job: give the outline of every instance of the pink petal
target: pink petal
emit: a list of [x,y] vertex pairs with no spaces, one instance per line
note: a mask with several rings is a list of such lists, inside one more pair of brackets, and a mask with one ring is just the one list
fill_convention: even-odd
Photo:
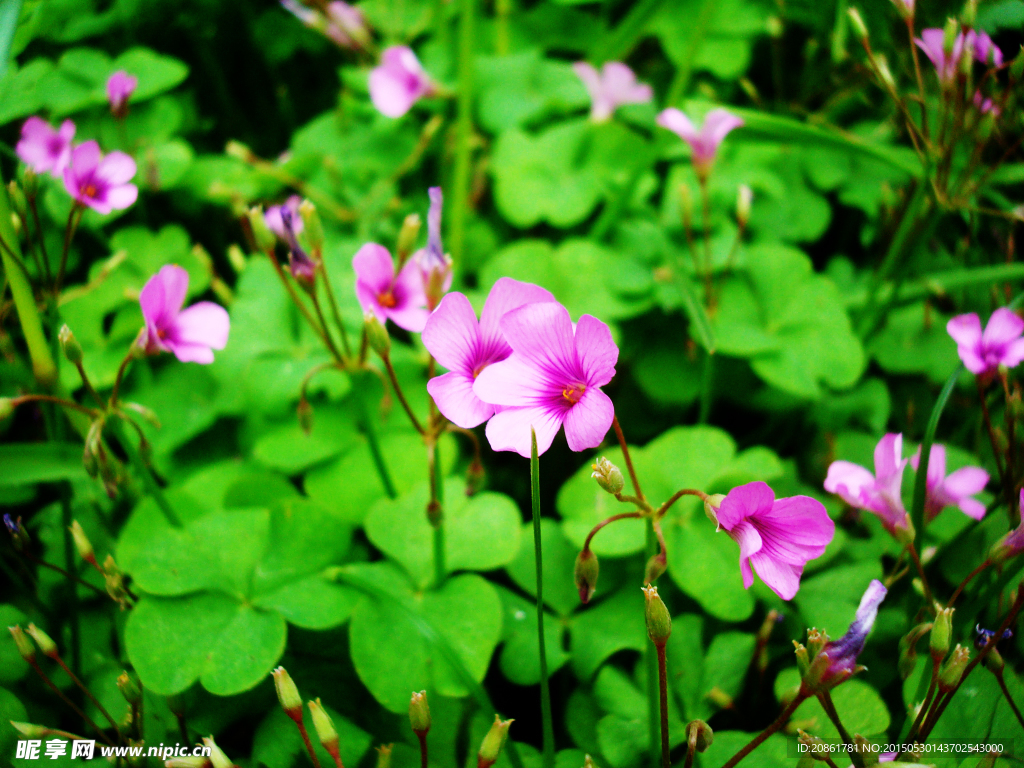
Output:
[[690,120],[686,115],[676,108],[671,107],[662,111],[657,117],[656,121],[657,125],[672,131],[689,143],[693,143],[697,141],[698,133]]
[[543,407],[509,408],[496,414],[488,421],[485,433],[493,451],[514,451],[527,458],[531,457],[531,426],[536,431],[538,446],[538,456],[549,449],[561,425],[561,421],[556,411]]
[[902,459],[902,434],[888,433],[877,444],[874,452],[875,474],[880,482],[897,474],[902,478],[902,472],[907,462]]
[[430,379],[427,383],[427,389],[441,413],[451,422],[465,429],[474,428],[491,417],[495,411],[494,406],[483,402],[473,392],[473,378],[460,372],[450,372]]
[[947,493],[957,499],[975,495],[983,491],[990,478],[989,474],[982,468],[974,466],[967,466],[952,472],[944,481],[943,486]]
[[523,282],[507,277],[502,277],[494,283],[482,309],[479,326],[482,338],[488,346],[499,339],[502,344],[507,346],[499,327],[500,320],[509,311],[530,303],[554,302],[556,298],[547,290],[534,284]]
[[197,343],[168,343],[167,346],[180,362],[193,362],[203,364],[210,364],[214,362],[214,358],[213,351],[207,346]]
[[611,427],[614,416],[614,406],[608,396],[599,389],[589,387],[580,400],[574,405],[570,407],[564,417],[566,438],[570,449],[577,452],[590,448],[598,447]]
[[72,153],[70,166],[73,170],[77,178],[81,178],[86,174],[95,170],[99,165],[101,158],[101,152],[98,144],[95,140],[91,140],[82,143],[73,149]]
[[393,288],[393,294],[397,301],[396,306],[392,308],[384,307],[385,313],[395,324],[411,332],[422,332],[430,314],[427,304],[422,275],[418,266],[413,259],[409,259],[403,266],[396,279]]
[[634,72],[624,63],[614,61],[605,63],[602,69],[605,93],[610,101],[615,105],[631,103],[643,103],[651,100],[653,96],[652,90],[649,85],[638,83]]
[[568,311],[559,303],[539,303],[526,305],[506,314],[500,322],[500,327],[510,345],[519,356],[543,370],[561,374],[576,374],[576,351],[572,324]]
[[476,396],[486,403],[510,407],[519,407],[532,406],[537,402],[553,395],[557,397],[560,393],[559,385],[553,385],[540,375],[535,366],[514,352],[508,359],[491,364],[479,373],[473,385],[473,390]]
[[712,110],[706,115],[701,131],[701,136],[715,148],[722,142],[728,133],[744,124],[742,119],[722,108]]
[[758,481],[733,488],[722,502],[718,510],[717,515],[720,526],[729,532],[743,521],[759,513],[770,511],[775,499],[773,490],[765,483]]
[[743,520],[736,527],[726,532],[740,547],[739,560],[744,587],[749,589],[753,582],[753,575],[750,568],[749,558],[759,551],[763,545],[759,532],[749,523]]
[[799,581],[804,567],[778,561],[763,550],[752,555],[750,559],[754,569],[763,582],[776,594],[784,600],[791,600],[796,594],[799,588]]
[[982,335],[982,345],[987,348],[1009,344],[1019,338],[1024,330],[1024,321],[1010,309],[1004,307],[994,311]]
[[601,321],[589,315],[583,315],[576,326],[575,341],[577,357],[582,367],[588,386],[603,386],[613,378],[619,351],[612,338],[609,327]]
[[187,292],[189,277],[186,270],[176,265],[166,265],[147,281],[140,293],[140,303],[144,317],[148,323],[158,329],[167,329],[172,325],[184,302]]
[[115,151],[110,153],[101,160],[96,170],[96,177],[105,181],[112,185],[119,185],[127,183],[135,176],[137,168],[134,160],[128,155],[122,152]]
[[370,72],[368,83],[372,103],[385,117],[396,118],[404,116],[419,98],[417,92],[408,88],[403,80],[394,76],[393,72],[380,68],[376,68]]
[[[353,257],[353,266],[358,282],[363,282],[371,289],[378,293],[385,292],[391,285],[394,275],[394,263],[388,249],[376,243],[367,243],[361,247]],[[365,305],[363,310],[370,311]]]
[[982,332],[980,320],[976,313],[957,315],[949,320],[946,327],[947,331],[960,348],[973,348],[979,347],[982,339]]
[[459,371],[470,375],[469,389],[472,387],[472,374],[475,363],[474,355],[480,343],[480,333],[475,312],[467,298],[462,293],[448,293],[425,323],[422,338],[425,347],[441,365],[451,371]]
[[1018,339],[1008,344],[1000,358],[1000,364],[1009,368],[1017,367],[1024,359],[1024,339]]
[[980,501],[972,498],[964,498],[957,505],[963,513],[976,520],[982,520],[986,513],[986,505]]
[[122,185],[113,187],[108,190],[106,196],[106,203],[113,209],[122,210],[131,206],[136,202],[138,195],[138,189],[135,185],[129,184]]
[[776,500],[769,512],[760,512],[751,518],[752,522],[761,532],[766,541],[778,542],[778,546],[789,553],[785,557],[801,558],[793,562],[803,562],[821,556],[835,535],[835,526],[821,502],[807,496],[799,495]]
[[[927,489],[931,490],[937,487],[942,482],[946,475],[946,450],[944,445],[938,444],[933,444],[931,449],[930,454],[926,484]],[[921,453],[921,446],[919,446],[916,452],[910,459],[910,465],[916,473],[919,466]]]
[[602,90],[600,77],[597,71],[590,63],[582,62],[577,62],[572,65],[573,70],[581,80],[586,88],[592,100],[597,99],[600,95]]
[[223,307],[211,302],[199,302],[180,312],[174,322],[174,337],[177,342],[188,344],[197,344],[219,350],[225,347],[229,336],[230,320],[228,313]]
[[830,465],[824,485],[826,491],[840,496],[844,501],[852,506],[861,507],[863,503],[863,494],[874,489],[875,485],[875,477],[865,468],[847,461],[835,461]]

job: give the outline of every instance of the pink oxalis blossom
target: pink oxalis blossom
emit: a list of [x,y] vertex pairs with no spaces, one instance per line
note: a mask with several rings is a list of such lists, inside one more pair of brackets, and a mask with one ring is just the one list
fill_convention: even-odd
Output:
[[287,208],[294,214],[292,228],[294,233],[299,235],[303,230],[303,221],[298,215],[299,209],[302,199],[297,195],[292,195],[279,205],[268,207],[264,213],[264,220],[268,228],[282,240],[286,239],[285,225],[282,219],[282,209]]
[[122,70],[118,70],[111,75],[106,84],[107,95],[112,114],[120,119],[127,115],[128,107],[128,101],[137,88],[138,78]]
[[119,210],[127,208],[136,201],[138,194],[137,187],[129,182],[136,174],[136,162],[124,152],[114,151],[103,157],[96,141],[87,141],[75,147],[71,154],[71,160],[63,175],[66,190],[80,205],[89,207],[101,214],[107,214],[115,209]]
[[714,109],[707,114],[699,132],[685,114],[676,108],[667,108],[659,114],[656,121],[658,125],[672,131],[689,144],[692,151],[692,161],[698,176],[703,178],[707,176],[716,157],[719,146],[728,133],[744,124],[742,119],[721,108]]
[[70,120],[65,120],[61,125],[59,130],[55,130],[44,119],[34,116],[24,122],[21,131],[21,137],[15,148],[18,157],[38,174],[49,173],[58,178],[63,178],[63,174],[71,159],[72,141],[76,131],[76,125]]
[[484,305],[479,322],[467,298],[461,293],[447,294],[427,321],[422,335],[423,343],[437,361],[450,371],[429,380],[427,389],[442,414],[457,426],[468,429],[477,426],[495,415],[496,407],[480,399],[473,391],[473,385],[480,373],[490,365],[507,359],[513,352],[499,328],[499,322],[507,312],[527,304],[554,301],[554,297],[546,289],[503,276],[493,286]]
[[369,76],[369,89],[372,102],[381,113],[388,117],[397,118],[406,114],[416,101],[434,92],[435,86],[423,68],[412,49],[406,46],[391,46],[382,53],[380,65],[372,70]]
[[569,448],[575,452],[599,446],[614,419],[614,404],[600,388],[613,378],[619,351],[605,322],[584,314],[574,328],[567,310],[559,303],[528,304],[505,314],[497,324],[513,352],[509,357],[486,367],[477,377],[473,387],[474,394],[485,403],[501,406],[487,424],[486,435],[493,451],[513,450],[525,457],[531,456],[531,427],[536,431],[538,454],[547,451],[563,424]]
[[573,64],[573,69],[582,81],[591,98],[591,119],[597,122],[605,122],[611,118],[618,106],[626,104],[650,102],[654,93],[649,85],[638,82],[634,73],[628,66],[620,62],[606,62],[600,72],[586,61]]
[[[925,512],[926,520],[931,520],[948,506],[957,506],[965,514],[979,521],[984,517],[986,508],[983,503],[971,497],[983,490],[989,479],[989,475],[984,469],[974,466],[963,467],[946,476],[946,446],[936,444],[932,446],[927,470]],[[910,462],[914,470],[918,469],[921,451],[920,446]]]
[[390,319],[397,325],[411,332],[423,332],[429,314],[422,276],[419,265],[415,259],[408,259],[396,276],[394,262],[390,253],[385,247],[375,243],[367,243],[353,256],[353,268],[356,274],[356,294],[363,311],[373,314],[381,324]]
[[444,253],[441,238],[441,223],[443,199],[441,187],[431,187],[428,191],[430,202],[427,218],[428,228],[428,242],[426,247],[416,252],[412,258],[419,266],[424,286],[428,309],[432,311],[437,305],[443,295],[450,289],[452,281],[452,260]]
[[967,369],[978,376],[988,376],[996,372],[1001,365],[1011,369],[1024,361],[1024,341],[1021,337],[1024,332],[1024,321],[1009,308],[998,308],[992,315],[983,332],[978,314],[972,313],[955,316],[947,324],[947,331],[957,344],[959,356]]
[[773,490],[764,482],[753,482],[732,489],[721,501],[715,513],[718,525],[740,546],[740,566],[744,587],[749,588],[753,583],[753,572],[782,599],[791,600],[797,592],[804,566],[810,560],[821,556],[834,535],[835,526],[821,503],[811,497],[803,496],[776,499]]
[[902,500],[901,491],[903,474],[908,461],[902,457],[902,434],[888,433],[880,440],[874,451],[875,475],[863,467],[847,461],[835,461],[830,465],[824,485],[824,489],[839,496],[847,503],[856,508],[869,511],[878,516],[886,530],[898,538],[909,530],[909,519]]
[[183,310],[189,279],[187,271],[178,265],[166,265],[155,275],[149,279],[140,294],[140,303],[145,323],[144,337],[140,342],[148,354],[171,352],[182,362],[212,363],[214,359],[213,350],[221,350],[226,346],[230,325],[229,315],[223,307],[211,302],[199,302]]
[[955,80],[962,55],[966,52],[980,62],[987,65],[991,63],[998,67],[1003,64],[1003,54],[986,33],[973,30],[959,33],[955,39],[951,51],[947,52],[945,48],[945,31],[940,28],[929,28],[921,31],[921,37],[915,40],[916,44],[927,56],[935,68],[941,84],[948,85]]

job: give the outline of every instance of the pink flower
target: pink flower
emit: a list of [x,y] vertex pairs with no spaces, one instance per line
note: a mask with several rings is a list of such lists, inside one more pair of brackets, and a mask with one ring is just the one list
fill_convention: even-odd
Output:
[[488,365],[477,377],[473,387],[474,394],[485,403],[504,407],[487,422],[486,434],[492,449],[498,451],[512,450],[527,458],[531,453],[531,426],[536,431],[539,454],[547,451],[563,423],[569,448],[574,451],[598,447],[615,418],[613,403],[599,388],[611,381],[619,353],[607,325],[590,315],[582,315],[574,330],[568,311],[559,303],[528,304],[506,313],[498,325],[513,353],[505,360]]
[[293,276],[308,289],[314,285],[317,271],[317,264],[302,247],[298,241],[297,234],[301,230],[302,218],[287,206],[281,206],[279,213],[284,233],[284,239],[289,249],[289,268]]
[[336,42],[346,47],[365,46],[370,39],[370,34],[362,11],[358,8],[340,0],[335,0],[326,5],[326,13],[330,23],[330,27],[337,30],[338,35],[328,35],[336,38]]
[[993,65],[997,67],[1001,67],[1004,61],[1002,52],[994,43],[989,35],[982,31],[969,30],[965,36],[965,41],[966,45],[973,49],[973,53],[976,61],[986,65]]
[[396,277],[393,259],[387,249],[377,243],[367,243],[353,256],[353,268],[356,274],[356,295],[364,312],[371,313],[382,323],[389,319],[399,326],[411,332],[421,332],[429,315],[421,272],[415,259],[408,259]]
[[132,205],[137,199],[138,191],[135,185],[128,183],[136,174],[136,163],[129,155],[118,151],[111,152],[106,157],[102,157],[97,141],[87,141],[77,146],[71,153],[71,160],[63,175],[66,190],[80,204],[91,208],[102,214],[108,214],[114,209],[124,209]]
[[[926,481],[926,495],[925,508],[926,520],[931,520],[948,506],[958,506],[966,515],[980,521],[985,515],[986,508],[983,503],[971,497],[983,490],[989,479],[989,474],[980,467],[972,466],[964,467],[946,476],[946,451],[943,445],[935,444],[931,448]],[[920,446],[914,456],[909,460],[914,470],[918,469],[921,451]]]
[[977,61],[986,65],[993,64],[998,67],[1003,64],[1003,54],[986,33],[973,30],[958,34],[954,41],[952,51],[947,53],[945,49],[945,31],[939,28],[922,29],[921,36],[915,41],[918,46],[929,58],[936,70],[940,82],[945,85],[951,84],[956,77],[961,57],[968,50]]
[[396,118],[405,115],[416,101],[434,92],[435,88],[431,80],[424,70],[412,49],[405,46],[391,46],[382,53],[381,64],[372,70],[369,76],[369,88],[371,99],[375,107],[385,116]]
[[656,121],[658,125],[674,132],[690,145],[692,152],[692,161],[699,177],[706,177],[715,159],[719,146],[727,134],[744,124],[742,119],[721,108],[712,110],[706,115],[701,130],[698,132],[688,117],[677,108],[667,108],[659,114]]
[[443,198],[441,187],[431,187],[428,191],[430,203],[427,219],[428,225],[428,242],[426,248],[418,250],[413,256],[421,271],[428,309],[432,311],[437,305],[444,293],[450,289],[452,281],[452,261],[443,251],[441,239],[441,222]]
[[145,335],[141,342],[147,353],[153,354],[164,351],[171,352],[182,362],[212,363],[214,359],[213,350],[222,350],[227,343],[230,324],[229,315],[223,307],[211,302],[199,302],[182,311],[186,296],[189,278],[186,270],[176,265],[166,265],[155,275],[149,279],[140,294],[140,303],[145,321]]
[[49,173],[58,178],[62,178],[64,171],[71,159],[71,144],[77,127],[71,120],[64,120],[59,130],[54,130],[44,119],[34,116],[24,122],[21,131],[21,137],[15,148],[18,157],[38,174]]
[[862,651],[868,636],[876,619],[879,607],[887,595],[887,588],[876,578],[870,584],[862,597],[853,622],[849,627],[847,633],[837,640],[827,643],[822,651],[828,656],[830,663],[822,678],[823,683],[838,674],[851,675],[856,671],[856,659]]
[[106,84],[107,94],[112,113],[115,117],[122,118],[126,116],[128,111],[127,104],[129,99],[136,89],[138,84],[138,79],[122,70],[118,70],[111,75]]
[[427,389],[442,414],[457,426],[468,429],[479,425],[493,416],[496,410],[495,406],[481,400],[473,391],[474,382],[484,369],[509,357],[513,352],[499,328],[499,322],[506,313],[526,304],[555,301],[550,292],[538,286],[502,276],[493,286],[484,305],[479,322],[467,298],[461,293],[447,294],[429,318],[423,331],[422,340],[429,352],[450,372],[430,379]]
[[282,216],[282,209],[287,208],[293,213],[293,230],[296,235],[303,231],[303,221],[298,215],[301,198],[297,195],[292,195],[281,204],[267,208],[264,214],[264,219],[268,228],[283,240],[287,238]]
[[799,582],[805,563],[822,555],[834,535],[835,526],[821,503],[811,497],[797,496],[776,500],[772,490],[765,482],[753,482],[732,489],[721,501],[716,512],[717,524],[740,546],[740,566],[744,587],[749,589],[753,582],[752,568],[769,588],[784,600],[792,600],[799,588]]
[[888,433],[880,440],[874,451],[875,476],[863,467],[846,461],[835,461],[830,465],[824,485],[825,490],[838,495],[851,506],[869,511],[877,515],[886,529],[897,538],[909,530],[909,519],[902,502],[901,491],[903,473],[908,461],[902,458],[902,434]]
[[618,106],[625,104],[649,102],[653,98],[652,88],[648,85],[637,82],[635,74],[627,65],[619,62],[608,62],[604,64],[600,73],[591,65],[585,62],[573,63],[573,69],[583,82],[592,99],[591,119],[597,122],[604,122],[610,119]]
[[1001,109],[995,105],[993,99],[988,97],[984,97],[980,91],[976,91],[972,100],[976,108],[983,114],[991,113],[997,118],[1001,113]]
[[990,376],[1001,366],[1012,368],[1024,360],[1024,339],[1020,338],[1024,330],[1024,321],[1009,308],[998,308],[992,315],[983,333],[978,315],[973,313],[959,315],[949,320],[946,327],[947,331],[957,344],[958,355],[968,370],[979,376]]

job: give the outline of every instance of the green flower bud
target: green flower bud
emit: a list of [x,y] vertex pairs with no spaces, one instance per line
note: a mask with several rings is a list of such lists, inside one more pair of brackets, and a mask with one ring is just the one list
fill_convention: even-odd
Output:
[[745,228],[748,224],[751,211],[753,194],[752,189],[747,185],[743,184],[738,187],[736,210],[736,217],[740,228]]
[[859,11],[856,7],[850,7],[847,11],[848,18],[854,33],[859,40],[863,41],[868,39],[868,31],[863,19]]
[[418,214],[412,213],[405,218],[399,233],[396,250],[399,264],[403,264],[415,249],[421,226],[421,219]]
[[592,758],[589,754],[585,754],[584,761],[584,768],[598,768]]
[[970,651],[958,644],[953,651],[948,660],[939,672],[938,687],[941,692],[947,693],[956,688],[970,659]]
[[0,423],[14,414],[14,406],[11,398],[5,397],[0,397]]
[[211,753],[208,759],[214,768],[234,768],[233,764],[223,751],[216,744],[212,736],[201,739],[204,745],[210,749]]
[[713,731],[707,723],[702,720],[694,720],[686,725],[686,735],[690,753],[694,752],[703,753],[712,745],[714,737]]
[[332,721],[318,698],[314,701],[309,701],[308,704],[315,730],[321,743],[328,752],[332,754],[339,749],[339,738]]
[[50,735],[50,730],[44,726],[14,721],[10,721],[11,726],[19,733],[29,738],[38,738]]
[[83,359],[83,352],[81,346],[75,337],[68,325],[64,323],[58,333],[58,340],[65,358],[73,365],[77,366],[81,364]]
[[79,522],[74,519],[69,529],[71,533],[76,550],[81,558],[99,570],[92,545]]
[[390,351],[390,337],[385,327],[377,320],[376,316],[371,313],[364,314],[364,327],[367,335],[367,339],[370,346],[375,352],[383,358],[388,358]]
[[705,696],[710,702],[720,709],[732,709],[734,706],[734,699],[727,693],[717,686],[714,686]]
[[897,84],[886,59],[884,55],[880,54],[876,54],[875,59],[876,66],[878,71],[878,75],[883,84],[892,91],[897,91]]
[[1005,664],[1003,659],[994,644],[990,649],[987,655],[983,658],[981,663],[988,669],[997,675],[1002,675]]
[[823,760],[822,754],[827,754],[824,750],[824,742],[818,737],[810,734],[802,729],[798,729],[798,743],[805,748],[805,753],[814,760]]
[[272,252],[276,244],[276,237],[266,224],[263,210],[261,206],[255,206],[248,210],[247,215],[254,241],[258,249],[264,252]]
[[[959,24],[956,19],[949,17],[944,27],[943,49],[946,56],[952,56],[955,48],[956,39],[960,32]],[[969,52],[964,57],[970,59]]]
[[118,677],[116,682],[118,688],[122,695],[129,704],[136,706],[142,703],[142,692],[138,685],[129,675],[127,671],[123,671]]
[[232,243],[226,250],[226,255],[231,266],[236,274],[241,274],[245,269],[247,265],[247,260],[245,254],[238,244]]
[[916,647],[919,640],[934,627],[931,623],[925,623],[916,626],[899,640],[899,654],[898,669],[901,679],[905,680],[913,671],[916,664],[917,656]]
[[391,768],[391,759],[393,744],[383,744],[379,747],[375,748],[378,754],[377,764],[377,768]]
[[595,479],[600,487],[609,493],[615,495],[621,493],[624,487],[624,479],[621,470],[605,458],[601,457],[592,466],[593,471],[591,477]]
[[938,608],[931,632],[929,645],[932,658],[937,661],[944,659],[949,651],[952,628],[952,615],[955,609],[951,608]]
[[312,406],[305,396],[300,398],[297,408],[297,417],[300,427],[307,436],[311,433],[313,426],[314,411]]
[[16,644],[19,653],[24,660],[30,664],[35,662],[36,654],[35,648],[31,640],[25,633],[19,625],[16,625],[8,628],[12,635]]
[[644,583],[651,584],[657,580],[667,569],[667,560],[665,554],[659,552],[651,557],[646,564],[645,568]]
[[225,152],[228,156],[246,163],[255,162],[256,156],[248,146],[241,142],[234,140],[229,140],[225,146]]
[[798,667],[801,677],[805,677],[810,665],[810,657],[806,647],[796,641],[792,641],[795,649],[795,655]]
[[978,4],[977,0],[967,0],[961,13],[961,24],[965,27],[972,27],[975,25],[977,16]]
[[313,252],[318,255],[321,253],[324,242],[324,232],[322,223],[315,206],[310,200],[304,198],[299,207],[299,213],[303,221],[306,240]]
[[409,716],[411,728],[416,735],[424,735],[430,730],[432,722],[426,691],[412,692],[409,709]]
[[465,492],[467,496],[471,497],[480,491],[484,484],[486,477],[486,473],[483,465],[478,459],[474,458],[468,466],[466,474],[466,488]]
[[723,494],[714,494],[707,497],[704,502],[705,513],[709,520],[716,525],[716,531],[721,529],[717,516],[717,511],[725,497]]
[[503,721],[495,714],[495,720],[482,742],[478,755],[478,768],[490,768],[497,760],[507,738],[508,732],[513,720],[511,719]]
[[584,549],[579,554],[576,560],[574,570],[574,581],[582,603],[587,604],[595,592],[599,573],[599,562],[595,554],[589,549]]
[[302,700],[294,682],[283,667],[277,667],[272,673],[276,692],[280,703],[287,715],[297,723],[302,722]]
[[662,647],[666,644],[671,632],[671,617],[667,608],[658,593],[657,587],[647,586],[642,588],[645,598],[645,618],[648,636],[656,646]]
[[29,623],[26,631],[32,638],[43,654],[55,660],[59,655],[58,649],[56,644],[44,631],[40,629],[33,623]]

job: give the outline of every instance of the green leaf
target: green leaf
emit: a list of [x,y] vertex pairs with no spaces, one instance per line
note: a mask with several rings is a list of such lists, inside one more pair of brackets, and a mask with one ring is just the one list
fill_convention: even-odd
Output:
[[943,383],[957,366],[956,345],[946,331],[946,322],[950,318],[921,303],[893,310],[888,315],[884,327],[872,340],[870,347],[871,354],[886,372],[897,374],[925,373],[932,383]]
[[[868,738],[885,734],[890,724],[890,717],[887,707],[877,692],[864,680],[852,679],[831,690],[831,697],[841,721],[848,732],[862,735]],[[825,740],[840,740],[839,733],[817,699],[812,697],[797,708],[793,715],[794,719],[809,722],[805,729]],[[775,690],[777,697],[800,685],[799,671],[793,667],[785,670],[776,678]]]
[[[543,584],[544,600],[547,605],[563,616],[571,614],[579,604],[579,597],[571,576],[574,567],[577,551],[565,537],[558,523],[548,518],[541,518]],[[536,596],[536,567],[535,552],[532,543],[532,523],[527,523],[522,528],[521,544],[516,557],[506,567],[507,572],[516,585],[531,596]]]
[[79,480],[87,478],[82,461],[82,446],[77,444],[48,442],[49,443],[7,443],[0,446],[0,463],[3,467],[3,471],[0,475],[0,487],[15,486],[43,482],[55,482],[61,480]]
[[[22,678],[28,670],[29,666],[20,655],[16,645],[12,642],[2,642],[0,646],[0,684],[10,684]],[[20,624],[25,624],[28,620],[27,616],[15,606],[3,603],[0,607],[0,626],[8,627]]]
[[[538,650],[536,604],[525,600],[507,589],[498,589],[503,605],[504,624],[502,640],[504,644],[499,659],[499,666],[506,678],[518,685],[529,686],[538,684],[541,678],[540,658]],[[553,674],[569,661],[569,655],[563,648],[564,627],[557,617],[545,612],[544,636],[548,674]]]
[[497,57],[478,56],[476,60],[477,72],[475,85],[478,95],[477,107],[481,124],[490,131],[497,133],[510,128],[521,127],[555,114],[562,114],[588,106],[589,98],[582,83],[567,63],[545,59],[541,51],[533,48],[515,54]]
[[642,618],[643,608],[643,596],[639,589],[625,588],[608,597],[586,606],[571,619],[571,656],[573,669],[580,679],[586,680],[593,676],[604,661],[615,652],[625,649],[642,651],[648,642]]
[[282,425],[267,431],[257,440],[253,448],[253,457],[265,465],[289,475],[294,475],[337,456],[354,446],[359,439],[353,422],[347,411],[329,407],[320,407],[315,410],[311,432],[307,435],[294,417]]
[[744,589],[740,571],[738,546],[723,531],[715,532],[713,525],[702,517],[680,521],[665,531],[668,550],[669,570],[674,582],[710,614],[724,621],[743,621],[753,613],[754,599],[749,590]]

